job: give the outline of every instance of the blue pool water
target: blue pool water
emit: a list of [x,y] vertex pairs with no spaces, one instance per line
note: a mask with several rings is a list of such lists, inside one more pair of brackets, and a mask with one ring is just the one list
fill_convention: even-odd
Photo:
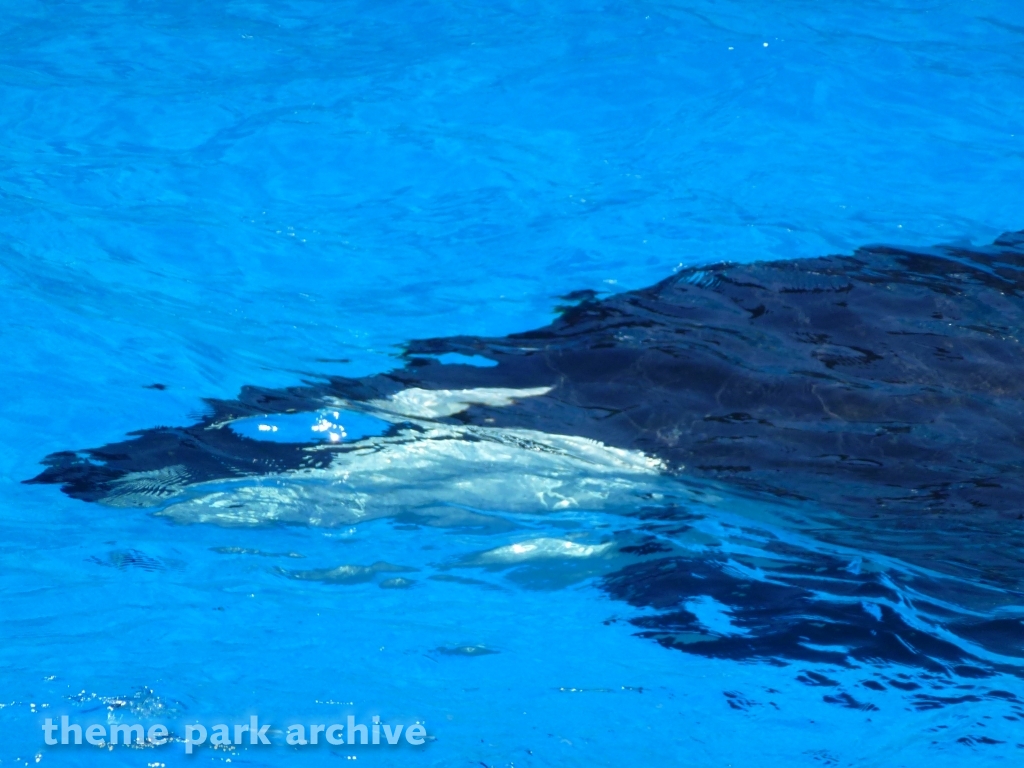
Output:
[[[602,297],[652,284],[690,266],[850,253],[865,244],[981,246],[1024,226],[1024,5],[1014,1],[912,2],[479,3],[475,4],[272,2],[5,2],[0,5],[0,339],[0,765],[333,764],[354,759],[372,765],[947,766],[1012,764],[1024,755],[1022,657],[972,644],[988,676],[896,664],[720,658],[668,648],[637,633],[658,607],[624,599],[599,584],[631,562],[614,548],[644,535],[637,499],[685,497],[700,517],[686,533],[656,532],[680,551],[762,557],[770,541],[890,579],[912,625],[918,584],[942,583],[948,610],[1020,622],[1022,586],[946,574],[893,548],[838,544],[791,510],[717,486],[700,495],[629,452],[556,437],[479,431],[451,450],[450,401],[371,401],[246,413],[217,427],[268,444],[342,445],[339,464],[188,484],[171,464],[96,504],[27,481],[48,454],[118,443],[137,430],[194,424],[247,386],[274,388],[395,371],[410,339],[501,336],[547,325],[574,290]],[[88,722],[273,722],[341,722],[349,715],[425,725],[433,740],[421,747],[208,750],[45,747],[40,724],[50,713]],[[710,633],[726,637],[744,633],[710,592],[685,604]],[[431,359],[486,374],[493,360],[445,353]]]
[[226,426],[238,434],[251,439],[287,443],[346,442],[386,433],[390,425],[387,421],[357,412],[326,409],[321,411],[252,416],[234,420]]

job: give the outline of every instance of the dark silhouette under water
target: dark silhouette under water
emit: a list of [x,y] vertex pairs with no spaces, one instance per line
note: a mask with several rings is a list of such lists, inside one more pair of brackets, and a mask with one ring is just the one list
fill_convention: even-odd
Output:
[[[145,429],[126,441],[91,450],[52,454],[34,483],[60,483],[73,498],[102,501],[127,473],[179,466],[191,482],[285,470],[330,462],[327,450],[312,457],[300,445],[255,441],[209,425],[234,417],[317,409],[327,396],[369,401],[409,388],[552,387],[550,393],[501,407],[475,405],[449,420],[493,427],[519,427],[587,437],[660,457],[679,476],[708,480],[827,511],[843,522],[820,535],[849,547],[860,547],[1014,592],[1024,578],[1024,233],[1006,234],[989,247],[864,248],[851,255],[686,269],[649,288],[601,298],[579,291],[558,319],[545,328],[498,338],[458,337],[410,342],[404,369],[358,379],[336,377],[282,390],[248,387],[233,401],[209,401],[212,413],[192,427]],[[605,581],[610,593],[636,604],[666,608],[652,632],[668,645],[690,621],[679,607],[703,567],[661,557],[630,567]],[[763,612],[777,600],[805,600],[791,592],[745,597],[751,622],[776,622],[774,649],[738,636],[686,649],[739,657],[796,651],[811,626],[780,628],[778,616],[799,614],[795,607]],[[976,624],[972,631],[1012,651],[1023,628],[1017,619]],[[433,357],[445,353],[483,356],[498,364],[492,367],[442,364]],[[872,654],[886,656],[873,629]],[[821,621],[843,624],[842,616],[821,615]]]

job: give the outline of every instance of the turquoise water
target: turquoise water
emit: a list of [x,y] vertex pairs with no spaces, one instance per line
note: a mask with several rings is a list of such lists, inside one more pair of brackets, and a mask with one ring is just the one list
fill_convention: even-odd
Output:
[[[372,764],[449,765],[978,765],[1019,760],[1020,721],[999,696],[934,708],[915,706],[898,686],[856,696],[876,709],[837,706],[799,678],[810,670],[851,689],[876,671],[703,659],[634,636],[636,610],[593,587],[616,562],[498,564],[482,555],[527,538],[568,538],[595,544],[630,525],[617,510],[545,511],[501,494],[495,521],[406,520],[402,506],[443,498],[479,457],[437,476],[411,475],[381,493],[394,507],[357,525],[212,525],[133,505],[88,505],[48,487],[22,485],[48,453],[115,442],[136,429],[192,423],[208,398],[231,399],[243,385],[287,387],[324,375],[360,376],[397,367],[402,344],[415,337],[507,334],[547,323],[567,292],[588,288],[602,295],[650,284],[686,266],[847,253],[864,244],[984,243],[1024,225],[1024,6],[1013,2],[589,4],[119,3],[5,3],[0,23],[0,288],[4,307],[0,426],[0,667],[0,761],[68,764],[329,763],[354,757]],[[241,721],[253,713],[278,725],[379,714],[399,723],[421,719],[436,740],[397,751],[266,748],[184,755],[180,743],[149,751],[44,747],[40,725],[47,712],[90,717],[164,717],[167,723]],[[704,535],[741,549],[722,525],[755,518],[785,536],[786,526],[756,504],[724,499]],[[364,580],[324,582],[316,571],[378,561],[414,570],[367,572]],[[362,414],[346,440],[379,434],[375,415]],[[1024,696],[1017,676],[985,683]],[[389,577],[411,580],[408,589],[379,588]],[[725,621],[709,603],[706,624]]]

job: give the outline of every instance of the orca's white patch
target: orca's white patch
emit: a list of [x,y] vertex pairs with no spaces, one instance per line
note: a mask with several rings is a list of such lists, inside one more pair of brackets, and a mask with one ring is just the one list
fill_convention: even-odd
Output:
[[496,548],[479,554],[475,559],[482,564],[514,564],[528,561],[561,558],[576,559],[597,556],[605,553],[614,547],[613,541],[600,544],[581,544],[569,540],[549,537],[540,537]]
[[457,390],[430,390],[418,388],[406,389],[384,400],[375,400],[368,403],[371,408],[388,413],[416,418],[433,419],[448,417],[465,410],[473,405],[483,405],[495,407],[503,407],[513,404],[514,400],[545,395],[554,387],[539,387],[527,389],[501,388],[481,388]]
[[[664,469],[662,462],[639,452],[614,448],[586,438],[552,435],[532,430],[453,426],[420,422],[417,429],[406,429],[393,436],[361,440],[354,450],[336,453],[329,467],[200,484],[189,487],[191,497],[158,513],[183,523],[199,522],[230,526],[287,523],[334,527],[425,508],[449,505],[492,512],[531,513],[577,509],[604,509],[610,506],[635,505]],[[309,451],[329,450],[328,446],[310,446]]]

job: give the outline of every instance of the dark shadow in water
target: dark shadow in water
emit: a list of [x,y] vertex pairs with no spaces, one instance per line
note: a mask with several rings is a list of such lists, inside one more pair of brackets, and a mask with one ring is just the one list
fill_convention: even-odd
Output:
[[[175,468],[175,477],[194,482],[327,464],[330,452],[304,452],[301,445],[253,441],[217,425],[240,416],[317,409],[328,395],[358,401],[387,396],[406,388],[553,387],[550,393],[502,407],[474,406],[447,421],[584,436],[660,457],[681,477],[712,480],[758,495],[814,504],[842,521],[820,537],[851,548],[861,548],[1014,592],[1024,577],[1024,233],[1006,234],[989,247],[864,248],[852,255],[686,269],[651,287],[600,299],[581,292],[549,327],[499,338],[459,337],[411,342],[403,369],[360,379],[332,378],[280,391],[247,386],[236,401],[209,401],[210,415],[191,427],[142,430],[128,440],[88,451],[53,453],[34,483],[58,483],[73,497],[95,502],[117,493],[117,481],[127,474]],[[929,659],[924,665],[961,663],[964,653],[927,633],[912,630],[885,607],[874,617],[856,602],[815,604],[807,587],[726,579],[720,563],[663,559],[633,565],[606,579],[606,589],[618,598],[665,610],[640,622],[652,638],[696,652],[735,657],[832,658],[828,645],[851,647],[850,658]],[[712,595],[733,608],[743,633],[695,643],[693,619],[681,605],[690,594]],[[1021,622],[980,621],[958,628],[981,644],[1020,647]],[[433,358],[448,353],[489,358],[497,366],[443,365]],[[847,575],[843,582],[853,598],[879,584]]]

